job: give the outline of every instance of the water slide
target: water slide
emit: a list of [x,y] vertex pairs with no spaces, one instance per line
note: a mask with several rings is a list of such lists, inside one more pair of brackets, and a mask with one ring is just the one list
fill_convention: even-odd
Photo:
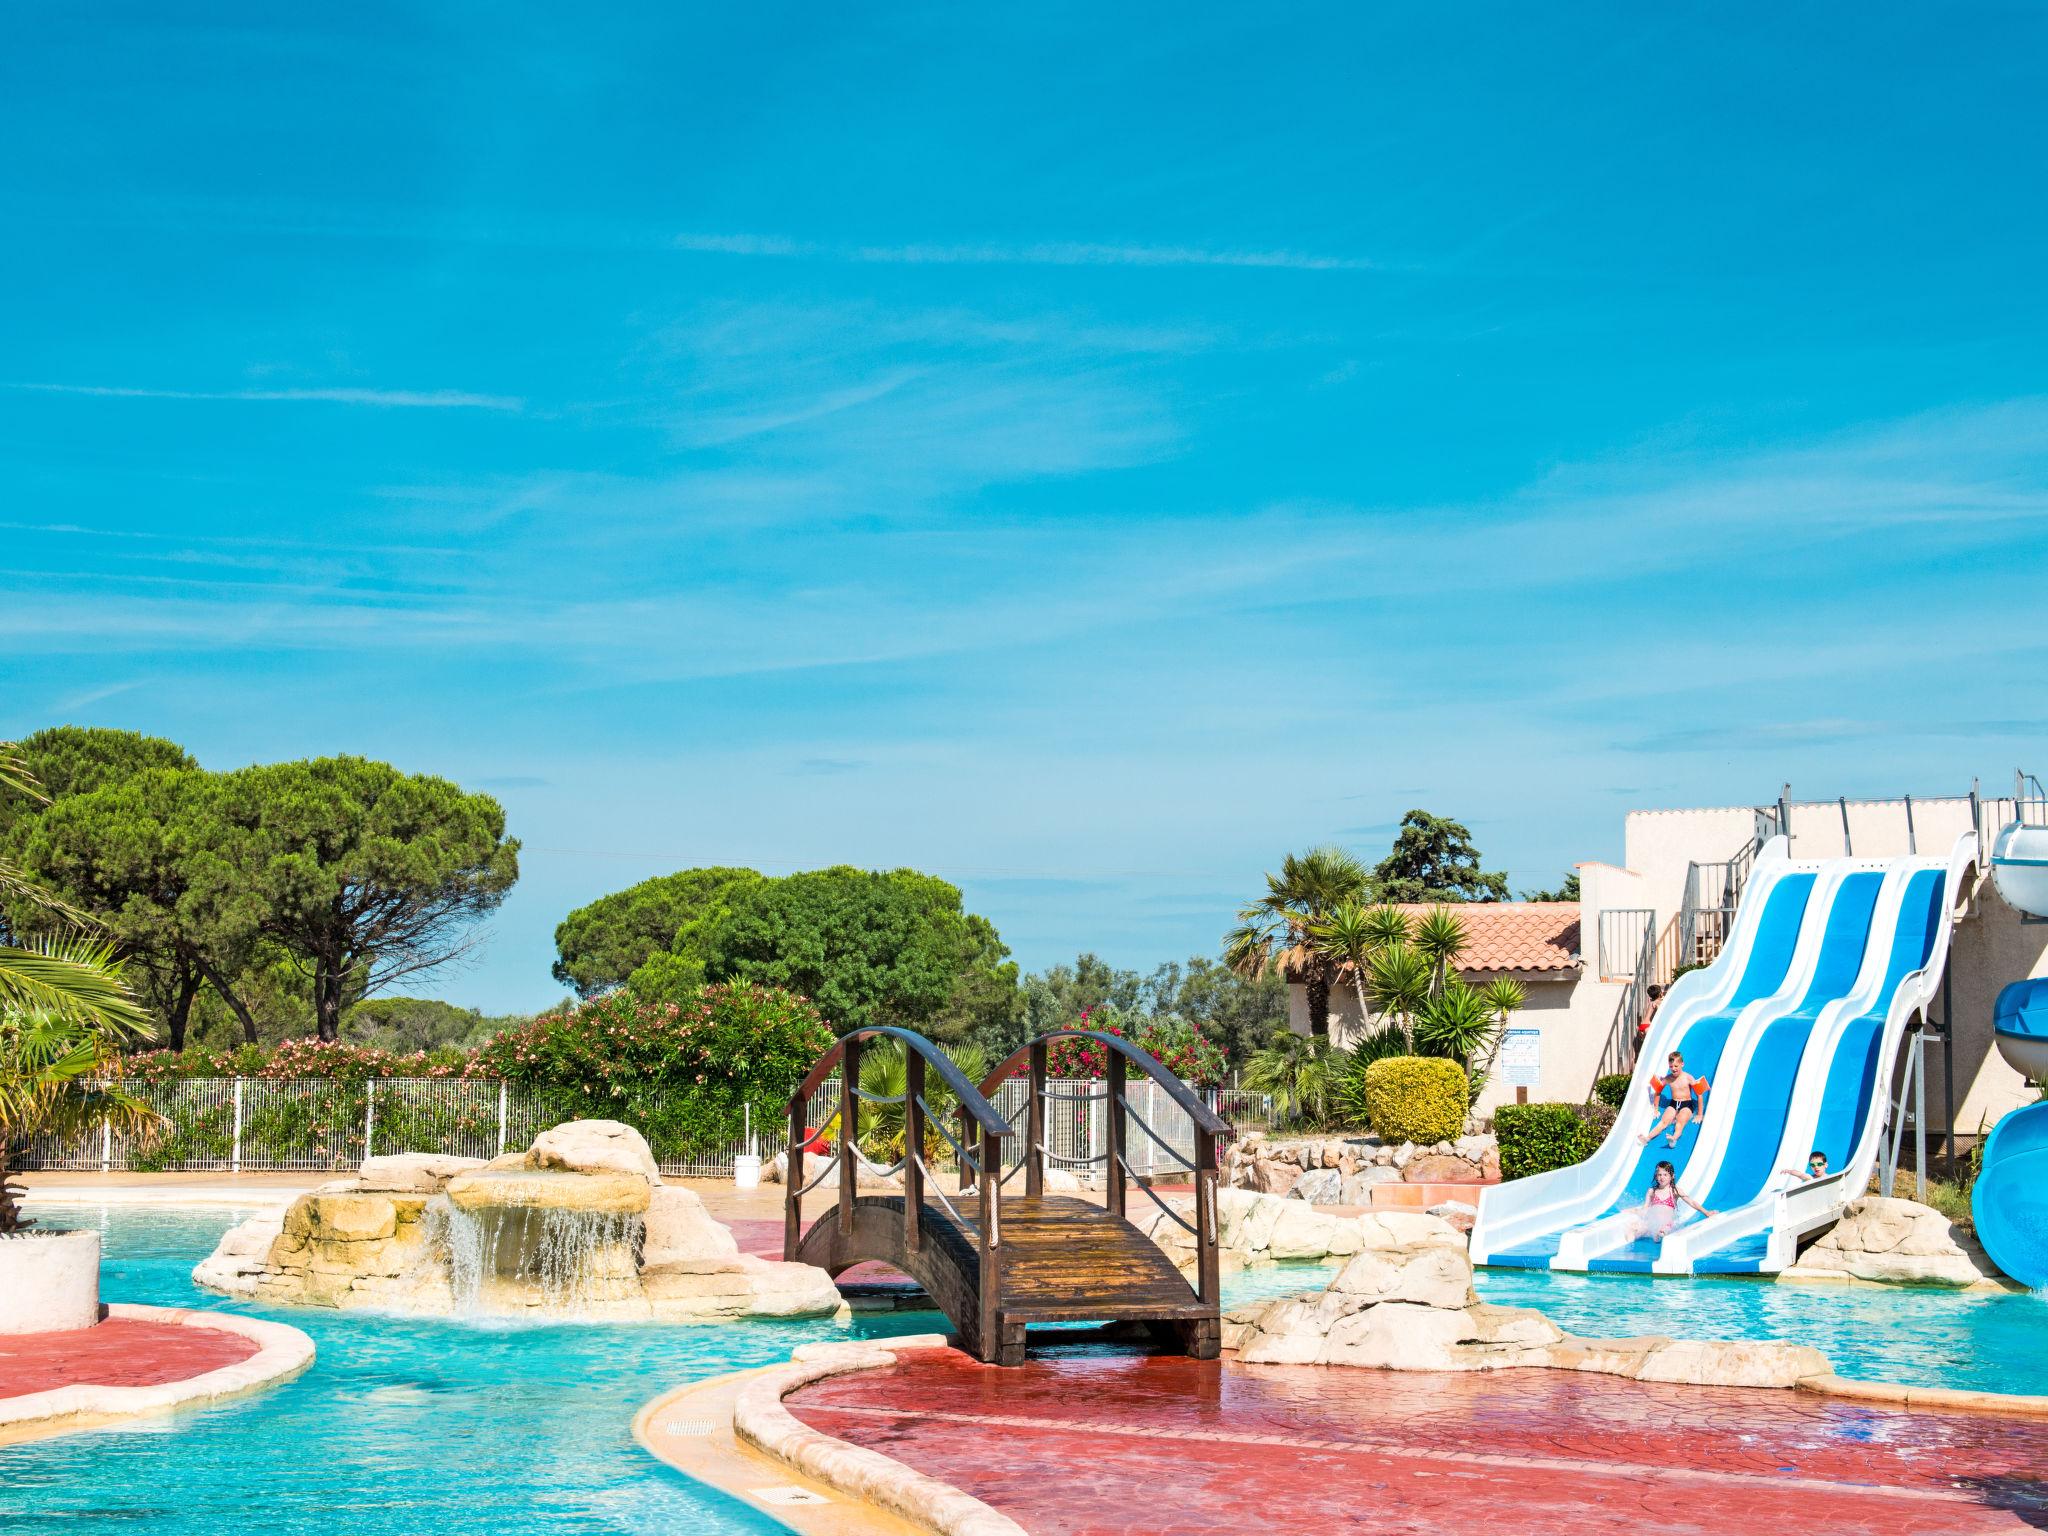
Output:
[[[1972,1213],[1977,1235],[1989,1256],[2008,1276],[2035,1289],[2048,1288],[2048,1100],[2014,1110],[2001,1119],[1984,1145],[1981,1168],[1972,1192]],[[2048,1084],[2048,977],[2014,981],[2001,991],[1994,1008],[1995,1042],[2008,1063],[2036,1084]],[[1993,874],[2006,901],[2031,916],[2048,918],[2048,829],[2017,822],[2003,830],[1994,842]]]
[[[1799,1236],[1831,1222],[1868,1181],[1876,1162],[1897,1048],[1910,1018],[1931,1000],[1946,958],[1949,921],[1977,852],[1974,834],[1966,834],[1947,858],[1792,862],[1781,837],[1760,850],[1725,947],[1711,966],[1678,979],[1652,1023],[1616,1126],[1586,1163],[1486,1190],[1473,1235],[1474,1261],[1499,1266],[1652,1273],[1772,1272],[1792,1261]],[[1658,1119],[1649,1086],[1672,1050],[1682,1051],[1688,1072],[1710,1080],[1703,1113],[1670,1148],[1660,1133],[1646,1147],[1638,1141]],[[1683,1221],[1664,1241],[1633,1236],[1629,1223],[1663,1158],[1675,1163],[1680,1187],[1717,1214]],[[1795,1187],[1778,1170],[1802,1166],[1815,1147],[1828,1151],[1832,1176]]]

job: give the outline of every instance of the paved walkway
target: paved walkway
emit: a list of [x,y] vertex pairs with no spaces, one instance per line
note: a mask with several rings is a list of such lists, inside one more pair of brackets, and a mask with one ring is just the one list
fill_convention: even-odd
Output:
[[1057,1353],[1009,1371],[979,1365],[951,1350],[909,1353],[896,1368],[825,1381],[786,1400],[803,1422],[965,1489],[1037,1533],[1409,1533],[1658,1531],[1664,1535],[1742,1531],[1903,1536],[2048,1530],[2048,1422],[1848,1405],[1803,1393],[1655,1386],[1571,1373],[1422,1374]]
[[137,1319],[109,1318],[90,1328],[29,1335],[0,1335],[0,1400],[67,1386],[153,1386],[179,1382],[255,1357],[260,1347],[255,1339],[210,1328],[197,1328]]

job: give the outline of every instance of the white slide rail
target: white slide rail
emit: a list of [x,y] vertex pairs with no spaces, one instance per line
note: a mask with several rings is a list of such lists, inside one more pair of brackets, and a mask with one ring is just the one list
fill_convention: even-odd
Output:
[[[1733,1021],[1710,1079],[1706,1113],[1675,1181],[1693,1199],[1703,1199],[1718,1175],[1756,1048],[1770,1025],[1805,1002],[1816,975],[1836,897],[1850,874],[1884,869],[1882,861],[1832,860],[1820,866],[1806,902],[1795,948],[1781,985],[1772,993],[1749,1003]],[[1589,1262],[1633,1241],[1630,1210],[1592,1220],[1562,1235],[1554,1268],[1585,1269]],[[1641,1094],[1646,1110],[1650,1102],[1646,1083]],[[1645,1128],[1655,1120],[1652,1114],[1645,1117]]]
[[[1839,860],[1842,880],[1856,871],[1883,872],[1885,879],[1874,906],[1858,973],[1848,992],[1821,1009],[1799,1060],[1787,1117],[1774,1150],[1772,1168],[1803,1167],[1815,1132],[1835,1052],[1846,1024],[1870,1011],[1880,1000],[1905,899],[1916,874],[1943,867],[1944,860],[1929,857],[1886,861]],[[1774,1191],[1708,1217],[1682,1223],[1662,1242],[1654,1273],[1686,1274],[1697,1259],[1779,1223],[1783,1191]],[[1735,1114],[1724,1115],[1711,1166],[1696,1174],[1690,1165],[1683,1183],[1694,1196],[1704,1198],[1712,1188],[1733,1139]],[[1804,1221],[1811,1206],[1839,1209],[1840,1196],[1820,1197],[1810,1191],[1794,1204],[1790,1219]],[[1837,1186],[1846,1173],[1813,1183]],[[1747,1043],[1746,1056],[1753,1055],[1761,1034]]]
[[1786,875],[1818,864],[1793,865],[1788,856],[1788,841],[1782,836],[1769,839],[1759,852],[1727,943],[1711,965],[1676,979],[1652,1022],[1632,1074],[1630,1089],[1611,1133],[1584,1163],[1489,1187],[1482,1192],[1470,1246],[1476,1264],[1547,1234],[1598,1217],[1626,1184],[1640,1151],[1635,1139],[1655,1118],[1648,1104],[1648,1080],[1654,1067],[1699,1018],[1724,1010],[1749,963],[1756,933],[1771,890]]

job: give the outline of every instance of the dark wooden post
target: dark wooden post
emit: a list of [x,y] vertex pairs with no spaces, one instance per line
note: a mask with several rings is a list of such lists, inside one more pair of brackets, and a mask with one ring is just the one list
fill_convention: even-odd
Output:
[[1126,1127],[1123,1107],[1126,1088],[1125,1057],[1111,1049],[1105,1104],[1107,1123],[1108,1156],[1106,1161],[1107,1183],[1107,1210],[1119,1219],[1126,1214],[1125,1160],[1126,1154]]
[[921,1157],[925,1131],[925,1118],[922,1100],[925,1082],[925,1059],[922,1053],[905,1044],[904,1152],[903,1165],[904,1221],[903,1241],[906,1252],[918,1252],[921,1235],[920,1219],[923,1200],[923,1171]]
[[791,1098],[789,1112],[789,1136],[785,1161],[785,1261],[794,1262],[801,1240],[801,1193],[804,1183],[804,1158],[803,1143],[807,1134],[806,1124],[808,1100],[800,1094]]
[[981,1171],[977,1180],[980,1278],[978,1327],[980,1356],[986,1361],[999,1360],[1002,1346],[998,1328],[1002,1263],[999,1221],[999,1180],[989,1172],[999,1164],[1002,1146],[992,1129],[983,1126],[979,1142]]
[[1042,1198],[1044,1191],[1045,1151],[1047,1118],[1046,1111],[1046,1092],[1049,1050],[1048,1044],[1042,1040],[1033,1043],[1030,1049],[1028,1076],[1027,1143],[1026,1195],[1033,1199]]
[[1220,1282],[1217,1210],[1218,1158],[1214,1132],[1198,1125],[1195,1131],[1197,1257],[1198,1261],[1198,1290],[1201,1300],[1207,1305],[1220,1307]]
[[958,1160],[958,1192],[964,1195],[969,1189],[979,1186],[971,1159],[971,1155],[976,1144],[976,1123],[967,1107],[963,1104],[958,1111],[959,1125],[959,1145],[962,1150]]
[[856,1091],[860,1073],[860,1042],[857,1034],[847,1040],[843,1050],[840,1117],[841,1137],[839,1150],[838,1231],[842,1241],[850,1241],[853,1229],[855,1192],[857,1188],[858,1166],[856,1148],[858,1129],[858,1096]]

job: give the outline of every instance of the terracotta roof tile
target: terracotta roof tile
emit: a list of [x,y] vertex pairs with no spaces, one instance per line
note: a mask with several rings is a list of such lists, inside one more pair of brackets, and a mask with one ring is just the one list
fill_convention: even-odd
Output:
[[[1573,902],[1449,903],[1464,928],[1468,943],[1458,968],[1467,975],[1489,976],[1503,973],[1572,975],[1581,969],[1580,904]],[[1400,909],[1414,917],[1432,909],[1428,905],[1402,904]],[[1295,954],[1292,950],[1282,957],[1290,979],[1296,978]]]

